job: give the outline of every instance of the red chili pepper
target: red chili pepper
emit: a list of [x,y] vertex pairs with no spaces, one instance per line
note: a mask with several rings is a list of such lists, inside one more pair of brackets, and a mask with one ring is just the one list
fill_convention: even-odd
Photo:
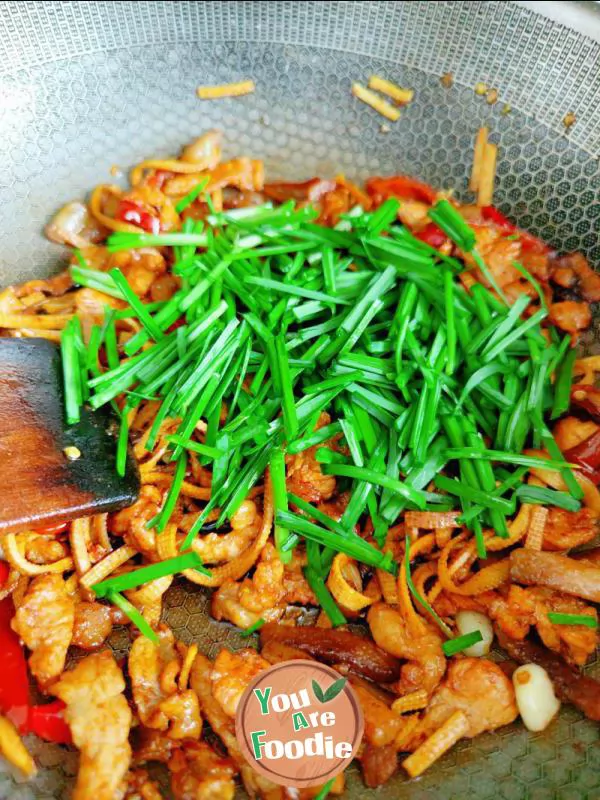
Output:
[[414,200],[426,203],[430,205],[434,203],[436,198],[436,192],[432,187],[425,183],[416,179],[406,176],[398,175],[385,178],[379,177],[374,177],[369,179],[366,184],[366,191],[371,196],[379,203],[390,197],[395,197],[399,199]]
[[538,238],[527,232],[521,230],[494,206],[482,207],[481,212],[484,219],[492,224],[499,229],[506,235],[518,235],[521,247],[523,253],[534,253],[547,254],[551,252],[551,248]]
[[481,212],[484,219],[490,222],[508,234],[516,233],[517,229],[516,226],[503,214],[494,206],[481,207]]
[[442,230],[434,223],[429,223],[420,231],[414,234],[416,238],[437,249],[441,248],[448,240],[448,239]]
[[177,320],[168,327],[166,333],[170,333],[177,329],[177,328],[182,327],[185,323],[185,319],[181,318],[182,319]]
[[72,743],[72,739],[71,732],[63,716],[63,712],[66,707],[62,700],[56,700],[46,704],[31,707],[29,711],[28,725],[29,731],[35,734],[46,741],[62,744],[68,744]]
[[527,232],[519,231],[519,236],[521,244],[521,249],[523,254],[542,254],[547,255],[552,252],[552,248],[538,238]]
[[[59,700],[42,706],[29,706],[29,688],[26,659],[17,634],[12,630],[10,623],[14,615],[14,606],[10,597],[0,602],[0,655],[2,665],[0,669],[0,712],[11,720],[20,733],[32,732],[48,741],[59,743],[68,743],[72,741],[70,731],[62,715],[65,705]],[[2,570],[0,580],[5,581]],[[0,562],[2,568],[5,562]]]
[[582,467],[584,474],[597,486],[600,482],[600,441],[600,429],[587,439],[564,452],[564,457],[568,462],[577,464]]
[[19,731],[25,732],[27,728],[29,705],[29,691],[26,660],[18,636],[10,627],[10,623],[14,615],[14,605],[10,598],[0,601],[0,653],[2,665],[0,671],[0,711],[12,721]]
[[120,220],[139,227],[149,233],[160,233],[160,220],[146,211],[136,202],[129,200],[121,200],[116,215],[116,219]]
[[69,525],[66,521],[62,523],[58,523],[54,525],[51,525],[38,528],[35,529],[37,533],[44,535],[57,535],[65,531]]

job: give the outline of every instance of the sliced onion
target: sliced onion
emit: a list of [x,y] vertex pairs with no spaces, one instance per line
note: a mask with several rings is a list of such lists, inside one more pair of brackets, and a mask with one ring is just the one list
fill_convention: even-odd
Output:
[[45,229],[46,236],[54,242],[80,248],[85,248],[95,243],[103,241],[106,237],[107,231],[90,213],[87,206],[80,202],[71,202],[62,207],[47,225]]

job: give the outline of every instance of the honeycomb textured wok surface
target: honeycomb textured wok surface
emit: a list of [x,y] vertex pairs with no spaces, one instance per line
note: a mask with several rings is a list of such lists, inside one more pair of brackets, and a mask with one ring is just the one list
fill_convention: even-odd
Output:
[[[474,134],[480,124],[488,124],[500,149],[496,202],[503,212],[562,250],[582,249],[597,267],[600,263],[600,45],[511,3],[448,2],[348,3],[244,3],[128,2],[30,3],[0,2],[0,286],[58,270],[67,254],[41,237],[41,230],[54,211],[66,201],[83,198],[97,182],[120,182],[109,171],[114,164],[124,171],[144,157],[169,154],[211,126],[226,131],[226,155],[243,154],[265,159],[269,176],[296,179],[341,173],[358,180],[374,174],[409,173],[439,186],[452,187],[465,200]],[[401,776],[378,791],[364,789],[356,770],[350,773],[348,798],[432,800],[503,798],[510,800],[581,800],[600,796],[600,739],[597,726],[567,706],[544,734],[531,735],[518,724],[458,745],[419,780],[409,783]],[[208,619],[206,595],[196,587],[176,583],[167,597],[165,617],[181,639],[214,656],[220,647],[243,645],[232,627]],[[30,784],[17,784],[0,766],[0,800],[62,800],[68,798],[77,766],[77,753],[31,739],[29,744],[41,770]],[[385,120],[350,96],[351,81],[365,81],[375,72],[416,90],[415,100],[384,133]],[[196,86],[251,78],[257,82],[256,94],[242,98],[201,103],[195,96]],[[472,92],[477,80],[498,89],[499,101],[491,106]],[[116,629],[110,643],[118,656],[125,655],[130,637],[126,629]],[[572,110],[578,120],[567,134],[561,119]],[[439,76],[452,71],[454,86],[444,89]]]

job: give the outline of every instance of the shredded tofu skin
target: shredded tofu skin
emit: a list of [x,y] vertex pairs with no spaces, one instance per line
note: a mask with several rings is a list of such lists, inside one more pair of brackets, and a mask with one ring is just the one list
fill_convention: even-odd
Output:
[[253,80],[245,80],[240,82],[211,86],[201,86],[197,88],[197,96],[203,100],[217,99],[229,97],[238,97],[253,93],[257,89]]
[[387,119],[394,122],[400,118],[400,113],[399,109],[395,107],[379,96],[374,92],[358,83],[352,83],[352,94],[362,102],[370,106]]
[[385,94],[393,99],[397,103],[403,105],[412,102],[414,95],[414,90],[402,88],[394,83],[379,76],[375,75],[369,77],[368,88]]

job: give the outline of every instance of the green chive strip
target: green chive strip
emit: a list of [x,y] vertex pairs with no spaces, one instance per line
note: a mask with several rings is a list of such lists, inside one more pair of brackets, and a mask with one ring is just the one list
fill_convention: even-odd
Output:
[[471,253],[472,257],[475,262],[488,282],[492,287],[496,293],[506,305],[509,305],[508,300],[497,282],[493,274],[486,265],[484,260],[477,250],[474,247]]
[[267,623],[263,618],[259,618],[257,621],[248,627],[241,631],[239,635],[244,638],[246,638],[255,633],[263,626]]
[[591,628],[598,628],[598,621],[594,616],[586,614],[572,614],[553,612],[548,612],[547,615],[548,619],[554,624],[563,625],[570,625],[583,626]]
[[119,299],[124,299],[122,292],[116,285],[110,274],[97,270],[81,266],[73,265],[70,269],[72,279],[75,284],[93,289],[109,296]]
[[104,329],[104,345],[107,363],[108,362],[109,370],[115,370],[119,368],[119,358],[117,336],[113,310],[106,311]]
[[558,369],[555,382],[553,403],[551,413],[551,419],[555,420],[567,411],[569,407],[571,398],[571,390],[573,379],[573,371],[574,363],[577,358],[577,352],[576,348],[571,348],[564,357]]
[[532,468],[536,467],[559,471],[566,468],[577,468],[577,466],[564,461],[557,461],[540,457],[517,454],[498,450],[488,449],[483,449],[477,452],[471,448],[466,447],[464,448],[450,448],[444,451],[444,454],[448,460],[457,459],[485,460],[502,462]]
[[124,297],[136,314],[142,325],[155,341],[161,340],[164,336],[163,332],[148,312],[141,301],[132,289],[120,269],[112,268],[109,273],[117,286],[121,291]]
[[224,451],[218,448],[194,441],[175,435],[172,435],[165,437],[168,442],[178,445],[186,449],[212,459],[216,459],[223,455]]
[[388,228],[391,223],[397,220],[398,211],[400,207],[400,202],[397,198],[391,197],[385,200],[371,216],[367,225],[368,230],[371,235],[377,235]]
[[581,507],[581,503],[570,494],[566,492],[525,484],[516,489],[516,495],[523,503],[540,504],[554,506],[569,511],[578,511]]
[[447,199],[441,199],[428,212],[429,218],[451,239],[455,242],[460,249],[466,252],[471,251],[474,246],[476,241],[474,232],[456,208]]
[[325,474],[351,478],[380,486],[400,495],[421,509],[425,508],[426,502],[421,491],[414,489],[406,483],[365,467],[358,467],[353,465],[331,464],[324,464],[322,469]]
[[175,204],[175,209],[178,214],[180,214],[190,205],[196,200],[209,183],[209,175],[203,179],[186,195]]
[[[563,455],[552,434],[546,426],[546,425],[536,420],[535,425],[539,433],[539,435],[551,458],[556,461],[562,459]],[[562,477],[570,494],[577,500],[582,500],[584,496],[583,490],[577,481],[574,473],[570,468],[566,468],[561,471]]]
[[396,339],[394,349],[394,361],[397,374],[401,373],[403,357],[403,349],[413,315],[414,310],[418,297],[418,290],[416,285],[410,282],[406,282],[400,296],[399,304],[393,322],[392,329],[396,328]]
[[178,456],[174,475],[162,509],[159,514],[148,523],[147,528],[156,527],[157,533],[161,533],[165,528],[168,522],[177,502],[185,476],[187,468],[187,456],[185,451]]
[[313,300],[336,305],[349,305],[351,302],[340,297],[294,285],[290,285],[271,279],[250,276],[245,279],[245,283],[252,285],[258,286],[264,289],[270,290],[298,297],[304,297]]
[[446,372],[449,376],[454,373],[456,365],[456,353],[457,337],[455,325],[454,286],[454,277],[447,268],[444,273],[444,289],[446,320],[447,330],[446,334],[447,338],[446,345],[447,349]]
[[452,632],[448,625],[442,620],[425,598],[422,597],[413,582],[412,577],[410,563],[410,544],[407,537],[405,549],[404,566],[408,587],[415,599],[421,606],[433,619],[447,637],[452,637]]
[[217,522],[218,526],[222,525],[226,519],[230,519],[247,496],[250,490],[262,475],[269,461],[273,444],[265,447],[254,456],[248,460],[246,466],[241,473],[233,483],[229,494],[222,499],[218,498],[220,503],[223,499],[224,504],[221,510],[221,514]]
[[218,496],[216,493],[209,501],[196,519],[179,548],[180,553],[189,549],[200,530],[205,523],[210,513],[216,508]]
[[[480,476],[474,465],[469,460],[461,460],[459,465],[461,481],[457,486],[464,490],[459,496],[463,510],[468,510],[472,501],[477,502],[477,495],[483,499],[483,503],[479,500],[479,504],[489,503],[488,491],[481,491],[481,485]],[[446,415],[440,420],[451,443],[456,447],[462,447],[466,444],[467,434],[473,426],[469,426],[462,417]],[[478,554],[480,558],[486,558],[486,549],[482,529],[481,520],[477,517],[471,522],[471,527],[474,531]],[[455,482],[449,481],[447,490],[451,494],[457,494],[457,492],[450,491]],[[503,524],[497,524],[500,534],[504,532]],[[497,516],[493,515],[495,524],[500,522]],[[494,511],[501,511],[504,509],[494,509]],[[445,480],[444,476],[436,476]]]
[[485,507],[500,511],[506,514],[510,514],[514,512],[513,504],[509,501],[503,498],[495,497],[491,494],[442,475],[437,475],[434,479],[435,486],[441,490],[465,500],[474,502]]
[[487,362],[492,362],[502,353],[526,333],[541,323],[542,320],[546,318],[547,312],[542,309],[533,315],[519,326],[513,330],[493,347],[483,355],[483,359]]
[[278,512],[276,521],[293,531],[297,532],[321,545],[329,547],[338,552],[342,552],[359,561],[368,565],[382,569],[393,574],[397,571],[397,566],[389,553],[383,553],[358,536],[343,536],[321,527],[296,514],[289,512]]
[[308,516],[324,525],[334,532],[344,537],[353,537],[356,535],[353,530],[348,530],[338,521],[331,517],[308,502],[289,491],[288,496],[289,501]]
[[116,466],[117,475],[124,477],[126,470],[128,447],[129,424],[128,417],[132,409],[127,402],[121,414],[120,426],[117,445]]
[[336,283],[335,262],[334,251],[330,246],[323,249],[322,263],[324,284],[326,289],[329,294],[334,294],[336,291]]
[[467,353],[474,353],[482,348],[482,354],[486,355],[498,342],[502,342],[507,335],[518,325],[522,315],[530,303],[530,298],[524,294],[519,296],[513,305],[508,309],[507,313],[500,316],[495,316],[487,326],[476,336],[472,340],[467,349]]
[[304,574],[310,587],[315,595],[319,606],[326,614],[334,628],[346,624],[347,620],[337,605],[322,577],[310,566],[304,568]]
[[328,782],[323,785],[318,793],[314,798],[314,800],[326,800],[334,783],[334,779],[330,779]]
[[192,308],[207,294],[215,282],[220,278],[225,276],[227,271],[231,265],[230,257],[225,255],[210,271],[210,273],[199,280],[181,301],[179,305],[181,310],[189,313]]
[[135,249],[139,249],[151,246],[155,246],[159,247],[168,246],[194,245],[196,247],[205,247],[208,243],[208,236],[204,233],[199,234],[193,233],[173,232],[157,234],[142,233],[138,234],[134,233],[125,232],[112,234],[107,241],[107,250],[111,253],[123,250]]
[[[500,484],[494,491],[489,494],[495,497],[500,497],[508,491],[521,484],[529,470],[525,467],[520,467]],[[464,511],[457,519],[460,524],[467,524],[480,515],[485,509],[481,506],[471,506],[468,511]]]
[[287,440],[292,441],[297,435],[299,425],[293,390],[293,385],[284,337],[280,333],[275,340],[275,357],[277,362],[277,366],[282,402],[284,425]]
[[534,288],[539,298],[541,307],[548,312],[548,307],[545,295],[539,283],[523,265],[517,261],[513,261],[512,264],[526,279]]
[[144,636],[156,644],[160,641],[157,634],[153,629],[137,608],[133,604],[117,591],[112,591],[107,594],[107,598],[112,604],[117,606],[130,620],[140,631]]
[[104,598],[112,592],[120,592],[132,589],[147,583],[169,575],[175,575],[187,569],[195,569],[207,576],[211,574],[202,564],[200,557],[194,552],[190,552],[166,560],[154,563],[100,582],[91,587],[98,598]]
[[359,371],[353,371],[334,376],[304,387],[304,395],[313,394],[332,388],[339,386],[345,387],[358,380],[364,377],[363,373]]
[[483,640],[483,637],[479,629],[449,640],[442,644],[442,648],[446,656],[450,657],[474,645]]
[[321,444],[342,431],[342,425],[340,421],[323,426],[312,433],[288,443],[287,450],[288,454],[296,454],[304,451],[315,445]]
[[81,377],[75,339],[75,330],[71,320],[66,326],[61,337],[61,346],[63,381],[64,391],[66,420],[69,425],[76,424],[80,419],[81,391],[80,383]]
[[[490,461],[486,459],[475,460],[474,467],[480,485],[483,490],[488,493],[492,493],[496,487],[496,478]],[[476,431],[474,424],[468,419],[466,427],[466,443],[478,452],[483,452],[486,447],[480,433]],[[495,510],[489,510],[489,520],[497,535],[507,538],[509,534],[508,528],[505,517],[502,513]],[[463,464],[467,463],[463,460]]]
[[270,461],[270,474],[272,485],[275,516],[276,520],[274,532],[275,543],[280,559],[283,563],[290,563],[292,556],[292,552],[285,550],[285,545],[289,537],[289,531],[283,526],[277,523],[277,513],[288,511],[288,500],[286,488],[286,476],[285,451],[280,447],[276,447],[273,451]]
[[[496,362],[484,366],[472,373],[466,382],[458,401],[458,407],[461,407],[470,393],[476,389],[482,390],[488,378],[500,373],[505,374],[507,370],[507,364]],[[509,398],[501,395],[509,409],[513,404]]]

